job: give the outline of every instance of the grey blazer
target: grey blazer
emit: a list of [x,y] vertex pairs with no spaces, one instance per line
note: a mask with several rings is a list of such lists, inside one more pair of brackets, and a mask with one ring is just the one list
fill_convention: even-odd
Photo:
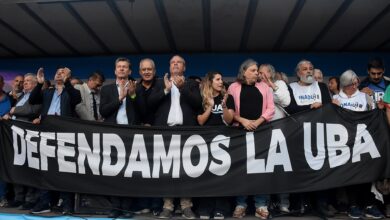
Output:
[[[91,96],[90,92],[91,92],[86,83],[85,83],[81,85],[75,85],[74,88],[80,91],[80,93],[82,101],[78,104],[76,105],[75,110],[79,117],[80,118],[84,120],[89,120],[93,121],[95,120],[93,112],[93,105]],[[100,96],[101,95],[97,93],[96,95],[95,93],[95,98],[97,106],[98,119],[101,119],[101,116],[99,112]]]

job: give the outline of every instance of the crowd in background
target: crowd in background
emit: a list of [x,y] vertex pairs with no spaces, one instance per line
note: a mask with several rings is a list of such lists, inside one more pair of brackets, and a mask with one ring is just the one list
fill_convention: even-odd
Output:
[[[8,92],[3,91],[4,79],[0,75],[0,115],[3,120],[21,120],[38,124],[48,115],[66,116],[105,123],[152,126],[241,126],[244,130],[252,131],[268,122],[309,109],[321,108],[324,104],[331,103],[352,111],[367,111],[378,108],[385,111],[390,124],[390,82],[385,76],[385,67],[381,59],[376,58],[369,61],[367,67],[367,76],[362,81],[353,70],[347,70],[338,77],[330,77],[327,85],[323,81],[323,73],[307,60],[298,61],[295,71],[298,80],[290,83],[286,74],[277,72],[271,64],[261,64],[251,59],[244,61],[239,68],[236,80],[230,84],[223,80],[223,73],[216,71],[208,72],[203,79],[196,77],[185,77],[186,63],[181,56],[175,55],[170,60],[168,73],[161,78],[157,77],[154,61],[147,58],[140,61],[139,66],[140,82],[131,78],[131,62],[126,58],[118,58],[115,62],[114,69],[115,79],[113,83],[102,86],[105,81],[105,75],[97,71],[92,72],[85,83],[73,76],[70,69],[64,66],[58,67],[52,83],[45,78],[44,69],[40,68],[36,74],[30,73],[16,76],[12,83],[12,90]],[[194,210],[193,198],[179,198],[177,206],[184,218],[223,219],[228,216],[239,218],[251,213],[248,205],[254,204],[254,215],[262,219],[270,217],[270,204],[278,204],[276,208],[280,213],[306,213],[310,208],[322,216],[332,217],[338,212],[347,214],[350,218],[358,219],[364,216],[375,219],[390,217],[389,197],[385,197],[385,205],[379,204],[370,192],[371,183],[351,186],[309,193],[241,196],[235,197],[201,198],[194,200],[197,208]],[[0,207],[16,207],[36,214],[48,212],[58,203],[53,196],[56,192],[14,184],[6,184],[0,180]],[[108,216],[113,218],[120,217],[130,218],[135,214],[153,213],[158,218],[165,219],[173,216],[175,209],[175,198],[131,198],[110,196],[112,207]],[[73,213],[74,193],[60,192],[59,196],[63,215]],[[12,191],[13,197],[7,196],[7,191]]]

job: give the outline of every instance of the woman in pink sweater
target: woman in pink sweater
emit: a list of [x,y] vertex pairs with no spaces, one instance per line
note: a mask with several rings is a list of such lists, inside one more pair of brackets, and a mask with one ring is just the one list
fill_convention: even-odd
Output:
[[[229,96],[226,103],[230,114],[233,116],[231,121],[227,123],[232,123],[237,126],[242,126],[249,131],[254,131],[261,125],[271,120],[274,115],[275,110],[273,98],[273,95],[267,84],[259,81],[258,65],[256,61],[250,59],[243,62],[240,67],[236,82],[230,85],[228,92]],[[263,219],[267,219],[269,215],[268,208],[268,204],[270,195],[254,195],[256,210],[255,216]],[[232,217],[239,218],[245,217],[247,205],[246,201],[247,196],[236,197],[236,207]]]

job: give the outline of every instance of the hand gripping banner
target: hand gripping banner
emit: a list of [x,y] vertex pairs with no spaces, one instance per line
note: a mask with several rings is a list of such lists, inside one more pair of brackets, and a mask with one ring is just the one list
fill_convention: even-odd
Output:
[[191,197],[247,195],[311,191],[369,182],[390,176],[390,153],[389,130],[384,112],[380,110],[365,112],[352,112],[330,104],[320,109],[304,112],[260,126],[255,132],[248,132],[242,128],[218,126],[214,127],[151,127],[114,125],[53,116],[47,118],[39,125],[16,121],[0,121],[0,132],[0,176],[4,181],[52,190],[97,194],[140,197],[145,196],[161,197],[166,196]]

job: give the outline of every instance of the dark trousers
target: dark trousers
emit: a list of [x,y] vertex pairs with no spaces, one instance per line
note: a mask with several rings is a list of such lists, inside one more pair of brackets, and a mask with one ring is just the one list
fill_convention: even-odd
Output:
[[375,203],[375,198],[374,194],[371,193],[371,183],[363,183],[365,184],[361,184],[349,186],[346,187],[346,190],[350,206],[357,206],[363,208],[367,206],[374,205]]
[[204,215],[209,216],[219,212],[226,216],[227,215],[228,215],[231,210],[230,199],[227,197],[211,197],[207,198],[200,198],[199,201],[198,211],[200,215]]
[[132,203],[132,199],[127,197],[123,197],[111,196],[110,199],[112,206],[113,209],[123,210],[130,211],[131,205]]
[[138,211],[144,209],[160,210],[162,208],[163,204],[163,202],[161,198],[154,198],[145,197],[141,198],[134,198],[134,205],[132,206],[132,210],[134,211]]
[[[64,192],[60,192],[60,199],[64,200],[63,201],[62,206],[68,208],[72,209],[74,204],[74,193]],[[55,204],[51,204],[52,200],[52,195],[50,194],[54,193],[52,191],[44,190],[40,190],[39,194],[39,203],[49,204],[53,205]]]
[[29,187],[17,184],[14,184],[13,186],[15,197],[14,196],[14,201],[25,202],[36,203],[36,200],[37,202],[39,196],[37,188]]

